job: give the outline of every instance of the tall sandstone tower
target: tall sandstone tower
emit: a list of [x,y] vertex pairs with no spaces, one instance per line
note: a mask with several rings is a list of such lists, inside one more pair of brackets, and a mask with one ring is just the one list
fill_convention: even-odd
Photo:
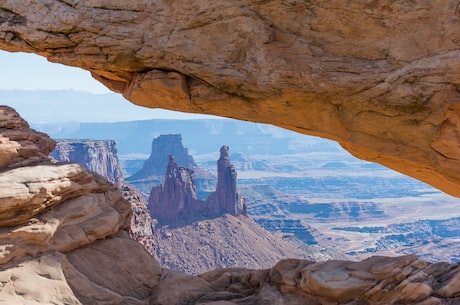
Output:
[[158,219],[160,224],[171,223],[196,219],[217,217],[226,214],[230,214],[234,216],[242,215],[247,216],[247,209],[245,200],[238,191],[236,183],[237,173],[230,161],[228,152],[229,150],[228,146],[222,146],[220,150],[220,157],[217,163],[218,179],[216,191],[210,194],[206,200],[199,200],[196,194],[195,179],[193,170],[180,166],[175,162],[173,156],[169,156],[164,183],[165,184],[153,187],[148,200],[148,207],[152,217]]

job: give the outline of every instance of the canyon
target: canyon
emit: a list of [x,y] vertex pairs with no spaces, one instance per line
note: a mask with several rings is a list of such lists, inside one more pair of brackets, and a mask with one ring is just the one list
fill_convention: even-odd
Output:
[[[5,156],[0,175],[0,202],[3,209],[0,225],[0,284],[0,301],[17,304],[200,304],[253,304],[274,303],[297,304],[301,303],[324,304],[332,303],[345,304],[398,304],[402,303],[423,304],[452,304],[459,301],[458,276],[460,267],[456,264],[440,263],[432,264],[418,259],[413,255],[392,258],[375,256],[360,262],[337,260],[320,262],[298,259],[283,259],[270,269],[252,270],[239,268],[219,269],[195,276],[160,268],[158,262],[137,242],[128,237],[132,205],[124,199],[120,191],[100,176],[86,172],[79,164],[54,164],[47,157],[56,144],[46,135],[32,130],[11,107],[0,106],[0,151]],[[124,188],[125,196],[137,200]]]
[[[327,1],[199,1],[89,1],[19,1],[0,1],[0,49],[15,52],[33,52],[56,62],[83,68],[91,72],[94,78],[138,105],[218,115],[273,124],[307,134],[325,137],[336,141],[355,156],[379,163],[428,183],[454,196],[460,196],[459,115],[459,3],[455,0],[413,1]],[[212,271],[198,276],[189,276],[164,269],[136,243],[127,237],[129,205],[115,188],[76,165],[53,165],[46,159],[54,143],[44,135],[32,132],[13,110],[1,107],[0,198],[3,205],[1,237],[0,296],[8,302],[87,304],[261,304],[265,303],[360,304],[454,304],[458,302],[458,264],[428,263],[411,255],[393,258],[375,256],[360,262],[339,261],[315,262],[303,260],[283,260],[270,269],[258,270],[233,269]],[[362,230],[381,230],[373,225]]]

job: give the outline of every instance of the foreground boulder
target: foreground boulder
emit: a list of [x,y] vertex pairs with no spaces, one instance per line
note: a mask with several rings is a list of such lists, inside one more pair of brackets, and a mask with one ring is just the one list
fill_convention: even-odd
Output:
[[307,134],[323,136],[337,141],[355,156],[382,164],[426,182],[452,195],[460,196],[460,108],[459,104],[460,66],[460,7],[457,0],[407,1],[346,1],[342,0],[278,1],[186,1],[122,1],[26,0],[28,1],[0,1],[0,49],[36,53],[53,61],[89,70],[96,79],[136,104],[150,107],[211,114],[273,124]]

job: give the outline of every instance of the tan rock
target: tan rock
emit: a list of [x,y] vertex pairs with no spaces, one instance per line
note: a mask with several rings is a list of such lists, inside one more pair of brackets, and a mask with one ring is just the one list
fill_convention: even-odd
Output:
[[450,0],[384,2],[380,1],[362,1],[351,3],[338,0],[326,1],[316,0],[300,2],[290,1],[139,1],[131,2],[98,0],[88,1],[2,1],[0,5],[0,50],[35,52],[53,61],[90,70],[95,78],[139,105],[200,113],[207,113],[273,124],[300,132],[334,139],[357,157],[377,162],[426,182],[452,195],[460,196],[459,109],[460,33],[457,29],[460,18],[458,1]]
[[46,134],[38,132],[30,128],[27,122],[23,120],[15,110],[9,107],[0,105],[0,145],[2,148],[0,151],[0,171],[7,169],[23,166],[30,165],[49,160],[48,155],[54,148],[55,142],[51,139]]
[[153,291],[157,289],[162,271],[158,263],[144,250],[140,244],[130,239],[125,232],[114,237],[94,243],[88,246],[71,252],[66,255],[66,262],[63,267],[63,271],[73,292],[83,304],[148,304]]
[[93,192],[102,192],[108,190],[108,185],[97,182],[93,175],[87,172],[79,164],[67,164],[58,166],[46,165],[19,168],[0,173],[0,227],[17,225],[26,222],[46,209],[71,199]]
[[54,253],[31,259],[15,265],[8,265],[6,269],[4,266],[0,265],[0,303],[7,304],[28,304],[32,305],[47,304],[59,304],[80,305],[82,304],[74,294],[63,272],[63,261],[66,260],[64,255],[59,253]]

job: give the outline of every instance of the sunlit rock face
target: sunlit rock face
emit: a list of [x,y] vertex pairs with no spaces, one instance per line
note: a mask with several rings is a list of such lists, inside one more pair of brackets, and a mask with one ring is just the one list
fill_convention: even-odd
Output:
[[[129,238],[127,231],[129,227],[131,212],[129,204],[123,199],[119,190],[99,175],[93,175],[77,164],[52,164],[47,157],[55,144],[47,135],[30,129],[27,123],[11,108],[0,105],[0,154],[9,158],[2,158],[4,165],[0,170],[0,298],[5,304],[144,304],[152,289],[157,286],[161,272],[160,266],[138,243]],[[126,271],[133,272],[131,276]]]
[[409,1],[320,1],[183,1],[62,1],[1,1],[0,6],[0,49],[38,53],[52,61],[88,69],[95,78],[136,104],[199,113],[207,113],[272,124],[305,133],[334,139],[357,157],[380,163],[429,183],[453,195],[460,196],[460,157],[459,114],[460,56],[459,5],[457,0]]

